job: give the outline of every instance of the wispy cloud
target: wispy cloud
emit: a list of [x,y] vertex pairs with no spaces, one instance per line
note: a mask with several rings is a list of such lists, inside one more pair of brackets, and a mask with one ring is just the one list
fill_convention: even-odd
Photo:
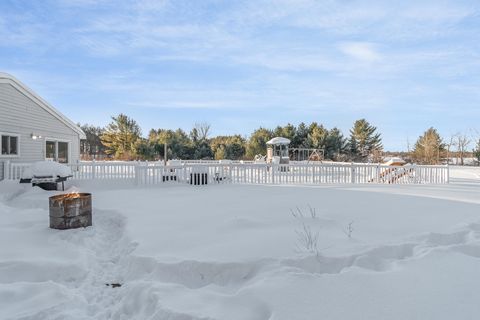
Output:
[[149,121],[152,113],[170,114],[169,123],[179,121],[175,113],[183,109],[182,118],[198,116],[231,118],[234,114],[250,123],[254,120],[280,122],[301,120],[350,121],[351,117],[364,116],[386,123],[396,122],[409,123],[398,110],[423,115],[430,113],[430,119],[446,126],[446,118],[453,118],[453,105],[469,112],[469,119],[480,115],[474,108],[480,101],[474,88],[480,83],[480,48],[478,44],[480,2],[471,0],[384,1],[380,0],[251,0],[238,1],[98,0],[47,0],[40,2],[0,2],[0,69],[13,72],[61,108],[63,104],[105,113],[129,110]]
[[373,44],[364,42],[346,42],[339,45],[340,50],[345,54],[357,60],[367,62],[373,62],[377,61],[381,59],[381,55],[378,51]]

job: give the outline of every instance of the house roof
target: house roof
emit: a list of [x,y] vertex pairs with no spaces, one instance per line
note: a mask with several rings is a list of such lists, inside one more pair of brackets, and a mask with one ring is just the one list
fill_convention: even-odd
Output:
[[79,126],[78,126],[47,102],[39,96],[32,90],[25,85],[12,75],[6,73],[0,72],[0,83],[7,83],[11,85],[22,93],[53,116],[63,123],[68,127],[79,134],[80,139],[86,139],[86,136]]
[[275,137],[272,139],[265,143],[271,145],[289,145],[291,141],[289,139],[282,137]]

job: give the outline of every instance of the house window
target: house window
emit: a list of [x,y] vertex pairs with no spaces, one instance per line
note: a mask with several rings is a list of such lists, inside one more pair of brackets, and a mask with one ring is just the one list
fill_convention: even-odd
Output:
[[56,151],[56,142],[54,141],[46,141],[46,155],[45,153],[46,160],[50,160],[55,161],[56,159],[56,155],[55,157]]
[[46,140],[45,151],[45,158],[48,160],[57,161],[60,163],[68,163],[69,161],[69,143],[67,142],[55,141],[50,140]]
[[18,136],[8,135],[3,135],[2,133],[1,138],[1,154],[4,155],[18,155]]
[[68,163],[68,143],[66,142],[58,142],[58,150],[57,161],[60,163]]

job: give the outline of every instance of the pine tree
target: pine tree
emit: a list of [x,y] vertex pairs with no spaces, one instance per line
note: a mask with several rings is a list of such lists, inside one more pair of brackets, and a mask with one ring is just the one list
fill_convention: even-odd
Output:
[[480,138],[477,142],[475,149],[473,150],[473,154],[477,161],[477,163],[480,167]]
[[215,159],[219,160],[222,159],[226,159],[237,160],[242,158],[245,154],[245,140],[239,135],[234,135],[232,136],[218,136],[214,138],[210,139],[210,146],[214,155]]
[[277,126],[273,132],[273,136],[278,137],[283,137],[288,139],[292,141],[290,142],[294,143],[295,140],[294,140],[297,133],[297,130],[295,126],[290,123],[283,127],[279,126]]
[[140,138],[139,137],[135,143],[135,153],[137,157],[137,159],[144,160],[153,160],[154,158],[155,153],[154,146],[151,145],[148,141],[148,139]]
[[347,142],[340,130],[338,128],[334,128],[329,130],[326,143],[325,149],[324,151],[326,159],[337,160],[340,156],[346,149]]
[[306,146],[309,132],[309,128],[306,125],[304,122],[300,123],[296,129],[295,135],[293,138],[290,146],[294,148],[304,148],[308,146]]
[[307,144],[309,148],[323,149],[326,147],[328,136],[328,131],[323,125],[319,125],[315,122],[313,122],[309,127],[309,131],[307,139]]
[[435,128],[432,127],[425,131],[423,135],[418,138],[414,148],[413,154],[413,158],[418,162],[426,164],[435,164],[439,163],[441,154],[445,149],[445,145],[444,145],[440,136]]
[[193,143],[189,136],[181,129],[174,130],[158,129],[155,138],[152,142],[156,145],[155,149],[159,157],[165,159],[164,148],[167,143],[167,159],[194,159],[194,148]]
[[355,122],[353,127],[350,131],[349,148],[352,155],[354,159],[364,160],[372,153],[383,149],[381,134],[377,132],[377,128],[364,119],[360,119]]
[[228,159],[228,157],[226,155],[225,145],[220,145],[214,152],[214,159],[217,160]]
[[105,152],[110,155],[112,155],[116,159],[123,159],[130,160],[135,158],[137,154],[136,144],[141,135],[141,130],[136,121],[123,114],[120,114],[116,117],[112,117],[112,121],[106,128],[101,137],[101,142],[106,148]]
[[253,159],[256,155],[260,154],[265,155],[267,148],[266,142],[270,140],[274,136],[270,130],[263,128],[259,128],[253,132],[248,142],[246,150],[246,155],[249,159]]

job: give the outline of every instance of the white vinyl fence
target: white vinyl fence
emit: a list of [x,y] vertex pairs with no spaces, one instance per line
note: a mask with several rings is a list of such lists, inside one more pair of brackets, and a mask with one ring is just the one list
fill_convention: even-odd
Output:
[[3,163],[3,170],[4,168],[3,178],[7,180],[17,180],[21,179],[23,171],[31,165],[30,163],[11,163],[7,161]]
[[[365,184],[369,183],[384,184],[444,184],[449,182],[449,166],[430,166],[408,165],[398,167],[383,165],[339,163],[296,163],[285,165],[258,163],[220,163],[216,162],[202,163],[183,163],[173,166],[166,166],[158,162],[96,162],[92,161],[69,165],[72,169],[74,179],[83,180],[125,180],[140,185],[152,185],[170,182],[193,184],[215,184],[219,183],[250,184],[308,185],[325,184]],[[16,180],[20,179],[23,170],[31,164],[7,162],[4,167],[4,173],[5,179]]]

